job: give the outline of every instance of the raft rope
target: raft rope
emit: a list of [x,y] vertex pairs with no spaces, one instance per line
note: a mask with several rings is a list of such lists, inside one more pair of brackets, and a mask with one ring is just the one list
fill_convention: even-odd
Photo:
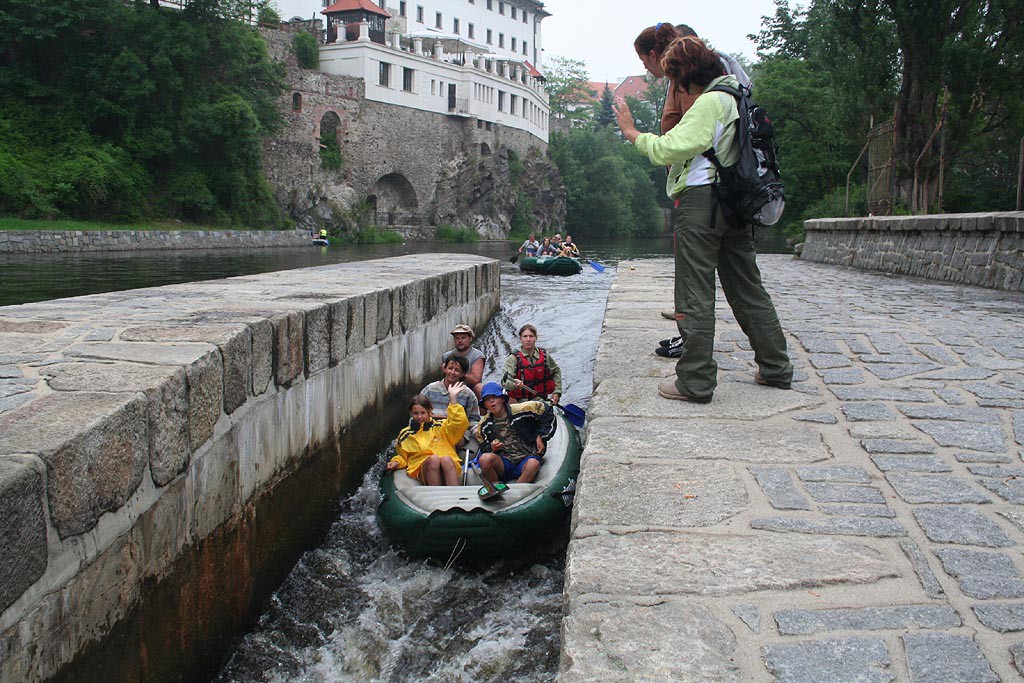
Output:
[[466,545],[466,540],[460,537],[456,542],[450,555],[443,568],[443,572],[447,572],[454,564],[463,551]]

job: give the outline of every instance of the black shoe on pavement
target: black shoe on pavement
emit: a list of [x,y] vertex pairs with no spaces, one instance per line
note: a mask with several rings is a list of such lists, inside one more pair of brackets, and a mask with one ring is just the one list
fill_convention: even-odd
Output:
[[681,355],[684,338],[681,336],[670,339],[668,345],[662,345],[655,349],[655,353],[661,357],[672,358],[679,358]]

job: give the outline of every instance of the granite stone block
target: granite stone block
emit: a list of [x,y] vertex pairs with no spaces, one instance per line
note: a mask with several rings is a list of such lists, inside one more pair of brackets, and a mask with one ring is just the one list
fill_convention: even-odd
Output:
[[252,395],[257,396],[261,395],[266,391],[273,373],[274,344],[275,334],[274,327],[270,320],[260,320],[250,324],[250,329],[252,341]]
[[46,524],[44,467],[37,459],[30,456],[8,455],[0,457],[0,547],[3,551],[0,555],[0,611],[5,610],[30,586],[44,574],[48,563],[48,550]]
[[913,509],[913,514],[929,539],[937,543],[950,543],[991,547],[1006,547],[1015,545],[1014,541],[990,518],[973,508],[957,506],[944,506],[940,507],[921,507]]
[[875,454],[930,454],[936,452],[936,448],[930,444],[920,441],[880,438],[882,439],[862,439],[861,444],[868,453]]
[[803,482],[845,482],[867,484],[870,480],[866,471],[861,467],[854,465],[822,465],[818,466],[805,466],[796,468],[796,474]]
[[894,420],[897,415],[885,405],[880,403],[844,403],[841,408],[848,421],[854,422],[859,421]]
[[939,633],[909,633],[902,636],[912,683],[932,683],[949,682],[998,683],[1000,679],[993,670],[975,641],[968,636]]
[[788,517],[779,517],[755,519],[751,522],[751,528],[777,532],[787,532],[807,534],[842,535],[890,537],[907,535],[904,527],[892,519],[860,516],[854,517],[842,517],[835,516],[822,519],[815,519]]
[[944,590],[931,568],[926,557],[915,542],[909,539],[899,541],[901,549],[910,561],[922,587],[928,597],[937,599],[944,596]]
[[954,548],[942,548],[934,552],[941,562],[945,572],[957,580],[962,591],[969,596],[978,599],[1009,598],[1024,598],[1024,582],[1018,569],[1009,555],[1001,553]]
[[811,510],[811,505],[794,484],[788,469],[779,467],[765,467],[753,466],[748,468],[768,497],[771,505],[778,509]]
[[804,635],[832,631],[857,631],[909,629],[936,629],[955,628],[962,625],[960,617],[952,607],[943,605],[903,605],[897,606],[810,610],[783,610],[775,613],[774,617],[781,635]]
[[975,605],[972,608],[979,620],[987,627],[1000,632],[1009,632],[1024,631],[1024,603],[1017,602],[1013,603],[991,603]]
[[224,412],[229,415],[246,401],[251,393],[252,359],[252,341],[250,328],[246,327],[219,346],[223,362],[223,370]]
[[939,474],[922,474],[894,471],[886,473],[886,478],[903,500],[908,503],[988,503],[992,500],[985,494],[971,486],[969,482],[959,477]]
[[326,369],[331,364],[331,336],[333,324],[331,317],[332,308],[327,305],[306,311],[304,318],[304,338],[305,342],[304,357],[304,364],[306,376],[314,375]]
[[953,469],[941,457],[924,455],[918,456],[894,456],[874,455],[870,458],[881,471],[894,471],[936,473],[949,472]]
[[841,638],[835,639],[764,645],[762,649],[762,656],[769,673],[782,683],[821,683],[825,681],[856,681],[860,683],[883,683],[896,680],[890,667],[892,662],[884,640],[880,638]]
[[223,367],[221,355],[216,351],[211,351],[190,365],[185,370],[188,391],[189,441],[193,452],[200,447],[212,436],[215,425],[223,411],[224,400],[223,381]]
[[965,448],[977,451],[1000,453],[1006,450],[1006,443],[1004,431],[999,427],[968,422],[940,421],[915,421],[911,423],[918,429],[932,437],[940,446]]

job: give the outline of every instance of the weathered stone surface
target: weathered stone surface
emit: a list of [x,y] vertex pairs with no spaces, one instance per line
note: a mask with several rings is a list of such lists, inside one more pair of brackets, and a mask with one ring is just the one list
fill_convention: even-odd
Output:
[[912,454],[917,453],[928,454],[936,452],[935,447],[930,444],[921,441],[917,441],[893,439],[862,439],[861,444],[868,453],[901,454]]
[[[762,590],[780,590],[838,584],[869,583],[898,575],[896,568],[879,552],[868,546],[840,539],[769,535],[748,536],[665,532],[644,532],[619,535],[606,534],[583,535],[577,526],[567,559],[566,594],[570,596],[591,593],[618,595],[666,595],[679,594],[726,595]],[[670,555],[662,551],[669,546],[675,550]],[[632,558],[625,565],[620,558]]]
[[848,367],[851,365],[851,360],[844,355],[837,353],[824,353],[820,354],[810,354],[808,357],[809,362],[816,368],[822,370],[837,368]]
[[302,312],[293,312],[276,317],[272,320],[274,327],[274,352],[273,356],[274,368],[273,375],[277,384],[281,386],[288,386],[303,374],[304,366],[304,317]]
[[593,454],[611,456],[628,452],[635,459],[658,458],[675,460],[720,459],[743,462],[770,463],[808,463],[827,459],[831,457],[819,434],[811,430],[795,429],[788,425],[754,424],[705,420],[649,420],[644,423],[644,440],[639,443],[631,427],[633,420],[620,418],[595,418],[593,411],[589,411],[588,437],[585,458]]
[[920,435],[916,432],[911,432],[911,428],[907,427],[900,423],[893,421],[889,422],[856,422],[850,425],[847,430],[851,438],[859,440],[866,439],[881,439],[914,440]]
[[743,603],[732,606],[732,611],[753,633],[760,633],[760,611],[756,605]]
[[935,553],[941,561],[944,571],[958,581],[961,589],[965,594],[978,599],[1007,598],[1017,598],[1024,597],[1024,582],[1019,571],[1010,557],[1004,553],[987,552],[955,548],[941,548]]
[[1010,477],[1003,479],[983,477],[979,477],[978,482],[987,489],[995,493],[1003,499],[1014,504],[1024,504],[1024,480]]
[[203,445],[213,434],[214,426],[222,413],[224,401],[223,382],[223,366],[220,354],[214,351],[195,361],[186,368],[186,377],[188,390],[189,440],[193,451]]
[[859,504],[849,504],[842,503],[838,504],[827,504],[821,506],[821,511],[826,514],[840,516],[855,516],[876,517],[895,518],[895,513],[892,509],[885,505]]
[[844,403],[841,408],[848,421],[859,421],[892,420],[896,418],[895,413],[884,404],[876,403]]
[[920,402],[927,403],[933,400],[927,392],[911,389],[884,386],[880,387],[864,386],[860,387],[833,387],[829,389],[840,401],[889,401]]
[[967,481],[959,477],[947,475],[918,474],[893,471],[886,474],[886,478],[903,500],[909,503],[989,503],[991,498],[972,487]]
[[834,369],[818,371],[825,385],[854,385],[863,383],[864,379],[862,371],[858,368],[838,368]]
[[938,456],[890,456],[874,455],[870,458],[881,471],[895,471],[939,473],[952,471],[952,467]]
[[564,683],[591,683],[595,681],[630,683],[637,682],[682,681],[729,681],[738,683],[746,679],[735,661],[736,639],[733,633],[706,608],[698,604],[665,602],[650,606],[618,600],[575,605],[563,624],[562,665],[558,680]]
[[109,360],[119,360],[145,364],[182,366],[190,364],[211,352],[215,348],[212,344],[183,342],[162,343],[152,342],[111,342],[109,343],[85,343],[72,346],[65,351],[65,355],[70,357]]
[[223,367],[223,390],[224,412],[229,415],[246,401],[251,393],[252,357],[252,341],[250,329],[246,327],[230,339],[219,345],[222,357]]
[[0,611],[4,610],[12,603],[30,586],[43,575],[48,563],[48,549],[46,532],[44,470],[42,463],[30,456],[9,455],[0,457],[0,547],[4,550],[0,555]]
[[250,325],[252,340],[252,395],[258,396],[264,393],[269,385],[270,380],[273,374],[274,328],[270,320],[264,320]]
[[[331,303],[330,365],[336,365],[343,361],[348,355],[348,324],[349,318],[348,299]],[[395,290],[396,296],[400,290]]]
[[975,545],[989,547],[1006,547],[1014,545],[1013,541],[996,523],[980,512],[972,508],[956,506],[914,508],[913,514],[930,540],[939,543],[953,543],[965,545]]
[[1009,649],[1012,660],[1014,666],[1021,675],[1024,675],[1024,643],[1018,643],[1011,645]]
[[952,607],[935,605],[905,605],[898,606],[811,610],[783,610],[775,613],[774,617],[781,635],[807,635],[821,632],[846,630],[933,629],[954,628],[962,625],[960,617]]
[[1024,603],[1018,602],[1014,603],[993,603],[974,605],[972,608],[979,620],[987,627],[1000,632],[1007,632],[1024,631]]
[[778,509],[787,509],[808,510],[813,509],[803,494],[799,492],[793,482],[788,469],[779,467],[750,467],[749,469],[768,498],[771,505]]
[[329,366],[331,361],[331,335],[332,331],[331,308],[326,305],[306,312],[304,319],[305,357],[305,371],[308,376],[321,372]]
[[861,467],[854,465],[816,465],[796,468],[796,474],[804,482],[845,482],[867,484],[870,480],[866,471]]
[[856,681],[860,683],[882,683],[896,680],[890,669],[891,659],[884,640],[863,638],[843,638],[782,644],[771,644],[761,648],[767,670],[782,683],[820,683],[824,681]]
[[833,413],[811,413],[801,415],[793,416],[794,420],[824,424],[838,424],[838,419]]
[[860,516],[856,517],[834,517],[819,520],[803,518],[781,517],[754,519],[751,523],[751,528],[777,532],[790,532],[807,534],[870,536],[889,537],[906,535],[906,530],[897,522],[891,519]]
[[957,367],[959,368],[944,369],[929,373],[921,378],[926,379],[949,381],[982,380],[992,376],[996,373],[987,369],[972,367]]
[[975,422],[990,424],[1001,424],[999,411],[981,408],[955,407],[920,404],[908,404],[896,406],[907,418],[915,419],[960,421]]
[[652,461],[639,465],[602,460],[599,464],[594,462],[579,486],[576,501],[581,511],[576,518],[576,524],[598,524],[614,526],[641,526],[647,528],[709,526],[723,521],[745,509],[749,502],[745,488],[730,465],[717,461],[690,461],[682,468],[678,462],[670,463]]
[[154,483],[158,486],[164,486],[188,465],[191,450],[189,430],[189,402],[185,370],[177,368],[174,373],[158,387],[147,391],[149,423],[149,450],[151,475]]
[[611,378],[600,383],[595,392],[589,413],[593,418],[606,417],[639,417],[644,419],[681,418],[758,420],[799,408],[805,408],[820,403],[820,399],[793,391],[784,391],[756,385],[752,379],[748,382],[722,382],[717,388],[713,401],[708,404],[696,404],[679,401],[666,400],[657,395],[657,378]]
[[977,451],[992,452],[1003,452],[1006,448],[1005,435],[1000,427],[966,422],[940,421],[916,421],[911,423],[918,429],[932,437],[939,445],[972,449]]
[[1000,679],[995,673],[974,640],[967,636],[938,633],[910,633],[902,636],[910,672],[910,678],[913,683],[935,683],[943,681],[954,682],[999,683]]
[[896,379],[922,373],[940,367],[940,366],[934,363],[906,364],[891,364],[875,363],[867,366],[867,369],[878,378],[884,380]]
[[904,553],[910,561],[917,576],[926,594],[929,598],[938,599],[944,595],[944,590],[931,568],[926,557],[917,544],[910,539],[900,540],[900,546]]
[[803,485],[813,499],[819,502],[838,502],[861,503],[884,504],[884,498],[879,490],[873,487],[850,484],[825,482],[807,482]]

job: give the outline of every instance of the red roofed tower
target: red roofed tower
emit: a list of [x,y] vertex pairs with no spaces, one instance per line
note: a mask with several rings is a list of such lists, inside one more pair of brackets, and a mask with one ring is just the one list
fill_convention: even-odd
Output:
[[356,40],[359,34],[358,27],[361,22],[366,21],[369,25],[369,37],[371,42],[385,45],[385,29],[386,21],[391,15],[369,0],[340,0],[321,11],[328,18],[327,37],[327,43],[334,43],[337,37],[337,26],[346,26],[346,40]]

